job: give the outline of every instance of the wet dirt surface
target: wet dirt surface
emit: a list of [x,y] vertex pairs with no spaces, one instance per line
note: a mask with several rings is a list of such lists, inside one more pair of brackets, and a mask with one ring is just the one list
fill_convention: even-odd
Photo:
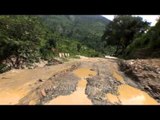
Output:
[[[155,99],[159,102],[160,102],[160,59],[139,59],[137,60],[130,60],[124,61],[124,60],[119,63],[120,67],[120,70],[123,71],[126,77],[130,77],[132,81],[132,83],[136,84],[138,88],[146,92]],[[129,81],[128,84],[130,84]]]
[[130,77],[126,76],[124,72],[119,70],[118,59],[114,59],[92,58],[88,58],[87,57],[69,62],[60,65],[50,66],[45,66],[45,67],[28,70],[15,70],[14,72],[10,71],[6,73],[0,75],[0,89],[3,90],[0,94],[0,104],[7,104],[30,105],[120,105],[118,104],[126,105],[130,104],[131,105],[141,104],[143,105],[158,104],[157,100],[155,99],[148,93],[144,90],[135,82]]
[[75,69],[77,70],[73,71],[74,74],[80,78],[80,80],[79,81],[75,92],[69,95],[65,96],[60,96],[52,100],[47,104],[52,105],[90,105],[92,104],[90,100],[88,99],[86,93],[85,95],[85,90],[87,82],[85,79],[87,77],[94,75],[96,75],[96,72],[89,70],[91,69],[85,68],[78,68],[80,69]]
[[106,96],[109,101],[114,104],[119,103],[126,105],[157,105],[157,101],[152,98],[146,93],[145,92],[133,87],[123,84],[125,85],[120,85],[118,88],[118,94],[120,95],[116,95],[118,96],[108,93]]
[[[72,94],[64,96],[59,96],[56,98],[52,100],[45,104],[48,105],[89,105],[93,104],[91,102],[87,97],[87,95],[85,95],[85,88],[86,80],[80,80],[76,89],[75,92],[72,93]],[[85,85],[83,86],[79,85],[81,84]]]
[[[0,75],[0,104],[3,105],[14,104],[18,104],[20,99],[21,99],[32,91],[43,83],[53,75],[65,70],[69,69],[73,63],[68,63],[68,64],[52,66],[48,66],[41,68],[22,70],[12,70],[8,72],[1,74]],[[39,81],[41,78],[42,82]]]

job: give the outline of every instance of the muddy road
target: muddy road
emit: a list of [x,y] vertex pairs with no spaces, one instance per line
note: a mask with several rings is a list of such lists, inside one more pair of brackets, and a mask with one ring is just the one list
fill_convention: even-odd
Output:
[[[159,96],[160,92],[155,92],[151,89],[145,89],[143,83],[137,81],[132,77],[127,75],[128,73],[124,69],[127,65],[120,63],[120,59],[104,58],[87,58],[86,57],[79,59],[70,61],[62,64],[49,66],[39,67],[34,69],[22,70],[12,70],[6,73],[0,74],[0,104],[3,105],[64,105],[159,105]],[[160,79],[156,77],[156,82],[160,85]],[[159,77],[160,73],[156,73]]]

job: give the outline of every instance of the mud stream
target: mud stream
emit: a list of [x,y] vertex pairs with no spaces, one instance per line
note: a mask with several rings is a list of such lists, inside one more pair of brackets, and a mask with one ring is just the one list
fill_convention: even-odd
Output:
[[64,96],[60,96],[52,100],[47,103],[49,105],[91,105],[92,103],[87,97],[86,93],[85,95],[85,90],[87,82],[85,79],[86,78],[90,76],[92,76],[96,75],[96,72],[89,70],[91,69],[85,68],[80,68],[72,72],[74,73],[74,74],[80,78],[80,79],[77,86],[76,91],[74,92],[70,95]]
[[124,105],[156,105],[159,103],[154,99],[147,93],[135,85],[127,83],[128,78],[120,72],[118,68],[118,64],[113,60],[98,58],[86,58],[71,62],[65,63],[60,65],[50,66],[33,69],[27,70],[18,70],[10,71],[0,75],[0,105],[6,104],[5,105],[11,104],[12,105],[16,104],[21,105],[39,105],[37,104],[46,105],[90,105],[94,104],[107,105],[115,105],[119,104]]

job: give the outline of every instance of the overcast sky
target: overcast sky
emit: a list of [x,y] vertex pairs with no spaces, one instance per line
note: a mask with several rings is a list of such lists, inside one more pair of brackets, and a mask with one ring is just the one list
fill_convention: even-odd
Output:
[[[157,21],[155,20],[159,17],[157,16],[160,16],[160,15],[133,15],[135,16],[139,16],[143,18],[143,20],[145,20],[149,22],[151,22],[151,26],[154,26],[155,25]],[[114,16],[115,15],[101,15],[103,16],[110,20],[113,20]]]

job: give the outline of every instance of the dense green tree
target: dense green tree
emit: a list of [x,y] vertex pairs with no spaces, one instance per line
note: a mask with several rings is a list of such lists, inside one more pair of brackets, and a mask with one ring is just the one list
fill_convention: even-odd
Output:
[[135,37],[142,35],[148,28],[149,27],[149,23],[145,21],[140,17],[134,17],[130,15],[117,15],[119,16],[115,16],[114,20],[107,25],[103,37],[102,35],[102,40],[105,48],[106,47],[109,45],[116,46],[116,48],[115,55],[119,55],[123,54],[128,45],[132,43]]
[[[160,51],[159,53],[160,49],[160,19],[158,19],[156,25],[151,27],[147,32],[142,35],[137,37],[138,38],[135,38],[134,42],[128,46],[125,52],[125,55],[124,56],[128,58],[134,58],[138,57],[142,58],[155,57],[160,57]],[[142,55],[137,55],[140,53]]]
[[34,16],[13,15],[11,16],[0,16],[0,59],[1,63],[4,60],[8,60],[14,68],[19,68],[22,61],[23,62],[34,62],[39,56],[39,50],[41,46],[43,43],[45,36],[45,32],[43,28],[43,25],[39,22],[38,18]]
[[80,44],[77,44],[77,51],[80,52],[81,46]]

